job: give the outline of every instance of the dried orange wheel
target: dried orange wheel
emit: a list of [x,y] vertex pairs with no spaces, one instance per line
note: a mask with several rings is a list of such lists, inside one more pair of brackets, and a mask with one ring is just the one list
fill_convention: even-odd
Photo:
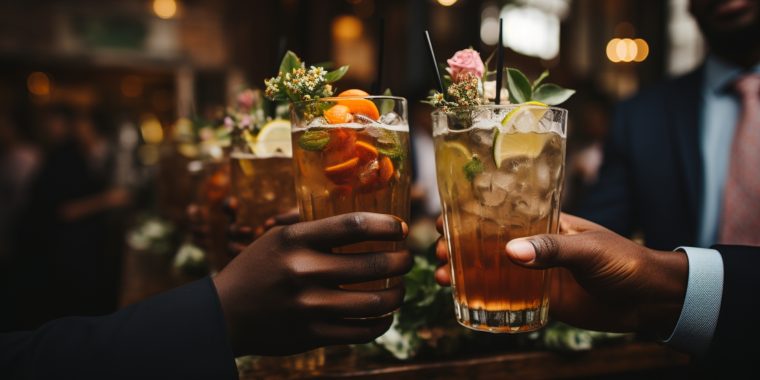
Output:
[[355,97],[368,96],[370,95],[366,92],[362,90],[358,89],[351,89],[343,91],[339,95],[338,93],[338,97]]
[[327,167],[325,170],[325,174],[330,180],[336,184],[346,184],[350,183],[355,175],[355,173],[359,160],[358,156],[353,158],[339,164]]
[[326,110],[325,110],[323,115],[327,121],[331,124],[339,124],[351,122],[353,118],[350,108],[346,105],[337,104]]
[[379,164],[379,178],[382,183],[386,183],[390,180],[393,175],[394,171],[394,167],[392,162],[389,157],[385,156],[380,160]]
[[378,157],[378,150],[372,145],[363,141],[359,141],[355,143],[356,153],[362,163],[368,162],[374,160]]

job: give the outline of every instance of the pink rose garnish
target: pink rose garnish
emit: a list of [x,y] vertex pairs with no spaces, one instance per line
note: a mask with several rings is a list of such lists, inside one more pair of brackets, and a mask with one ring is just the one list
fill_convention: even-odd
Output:
[[463,78],[466,74],[470,73],[479,78],[482,78],[485,68],[483,62],[478,52],[472,49],[465,49],[456,52],[454,56],[446,61],[449,66],[447,70],[451,76],[453,81],[458,81]]

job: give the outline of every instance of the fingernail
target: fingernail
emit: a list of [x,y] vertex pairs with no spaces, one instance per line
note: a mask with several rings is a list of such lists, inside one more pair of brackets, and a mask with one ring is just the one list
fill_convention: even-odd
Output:
[[512,240],[507,244],[506,248],[509,255],[513,258],[524,263],[530,263],[535,260],[536,255],[534,246],[527,240]]
[[276,222],[274,218],[270,218],[265,221],[265,225],[266,227],[270,227],[274,226]]
[[406,222],[402,221],[401,222],[401,226],[403,235],[405,238],[408,234],[409,230],[409,228]]

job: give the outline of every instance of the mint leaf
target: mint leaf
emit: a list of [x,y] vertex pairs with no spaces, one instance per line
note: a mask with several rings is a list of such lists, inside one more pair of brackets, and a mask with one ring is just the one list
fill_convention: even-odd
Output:
[[349,65],[345,65],[333,71],[328,72],[325,76],[325,80],[327,83],[331,83],[335,82],[339,80],[345,75],[349,68]]
[[549,72],[548,70],[544,70],[537,79],[533,82],[532,87],[532,91],[535,93],[537,87],[549,76]]
[[539,86],[535,91],[533,98],[535,100],[552,106],[561,104],[569,98],[575,93],[575,90],[567,89],[561,87],[555,84],[548,83]]
[[330,140],[330,135],[327,131],[321,130],[314,130],[312,131],[307,131],[299,138],[298,143],[301,148],[305,150],[312,151],[319,151],[323,150]]
[[464,168],[463,168],[466,176],[469,181],[473,181],[476,176],[484,171],[484,164],[480,161],[478,157],[473,157],[469,162],[465,164]]
[[531,84],[525,75],[517,69],[511,68],[507,68],[507,74],[509,89],[510,102],[515,103],[523,103],[531,100],[532,96]]
[[287,51],[281,62],[279,69],[279,72],[286,73],[290,72],[294,69],[301,67],[302,63],[301,61],[295,53],[291,51]]

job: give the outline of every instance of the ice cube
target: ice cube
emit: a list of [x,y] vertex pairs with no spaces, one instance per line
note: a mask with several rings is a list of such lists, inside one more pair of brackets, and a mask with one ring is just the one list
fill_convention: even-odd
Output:
[[474,143],[483,147],[491,148],[493,144],[494,138],[495,129],[485,129],[475,128],[469,132],[471,140]]
[[473,126],[479,124],[483,122],[487,122],[493,125],[494,119],[493,111],[489,108],[475,108],[471,113],[471,118]]
[[390,112],[381,116],[379,120],[379,123],[387,125],[399,125],[403,123],[403,118],[402,120],[401,116],[394,112]]
[[324,126],[329,125],[329,122],[324,117],[320,116],[321,117],[316,117],[311,120],[308,124],[307,127],[320,127]]
[[516,176],[511,174],[499,171],[493,174],[492,179],[492,185],[508,192],[516,191],[518,183]]
[[483,173],[476,176],[473,181],[476,196],[482,205],[488,207],[495,207],[501,205],[505,200],[507,193],[506,189],[493,185],[493,175],[490,173]]
[[513,121],[514,129],[519,132],[535,132],[539,122],[533,113],[528,111],[521,111],[523,112],[518,112],[518,114],[514,116]]

